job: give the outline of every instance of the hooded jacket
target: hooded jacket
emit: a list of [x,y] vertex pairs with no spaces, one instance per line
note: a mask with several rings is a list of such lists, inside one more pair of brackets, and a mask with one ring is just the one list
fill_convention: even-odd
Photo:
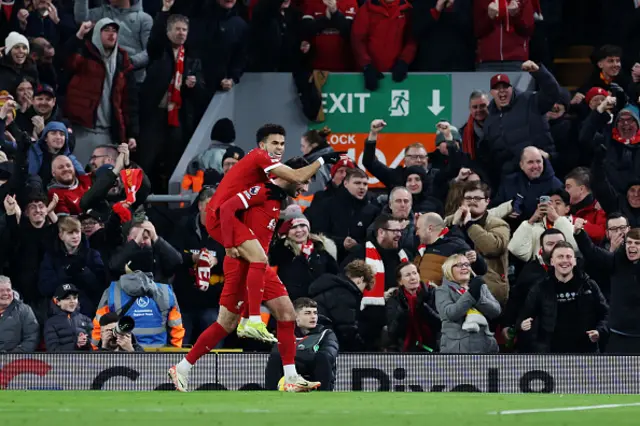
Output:
[[49,150],[45,141],[48,133],[55,130],[64,132],[65,136],[65,142],[58,154],[67,156],[71,160],[77,175],[85,175],[84,168],[71,152],[69,145],[69,137],[67,127],[61,122],[52,121],[46,125],[38,142],[31,145],[27,154],[28,168],[29,175],[38,175],[42,178],[43,184],[47,185],[51,179],[51,164],[53,159],[53,155],[49,153]]
[[[636,135],[637,143],[616,140],[612,133],[616,126],[621,114],[625,112],[630,113],[640,129],[640,120],[637,107],[628,105],[621,109],[615,118],[612,129],[607,126],[611,115],[607,112],[600,113],[596,110],[592,111],[584,122],[580,132],[580,142],[584,144],[590,144],[597,153],[594,157],[595,161],[600,161],[600,156],[604,156],[603,160],[607,177],[612,186],[620,193],[625,192],[631,181],[635,181],[640,174],[640,138]],[[600,144],[606,148],[606,153],[601,153]]]
[[422,191],[416,194],[412,194],[413,201],[412,206],[413,211],[417,213],[422,213],[435,212],[442,216],[444,213],[444,207],[441,201],[431,195],[431,189],[429,176],[427,172],[423,167],[417,166],[412,166],[403,168],[405,183],[410,175],[415,174],[419,176],[422,182]]
[[120,27],[118,34],[119,45],[128,53],[133,66],[137,70],[135,73],[137,82],[142,82],[145,77],[145,68],[148,62],[147,45],[153,24],[152,17],[143,11],[142,4],[142,0],[132,0],[130,8],[123,9],[112,5],[106,4],[93,8],[89,9],[89,0],[76,0],[74,4],[74,16],[75,20],[78,25],[85,21],[97,22],[104,18],[109,18],[117,23]]
[[105,59],[100,34],[102,28],[116,22],[105,17],[96,23],[91,37],[80,40],[76,37],[71,37],[63,47],[66,69],[71,75],[64,107],[64,114],[74,124],[91,129],[102,129],[109,131],[114,142],[118,143],[137,137],[139,131],[138,114],[138,93],[133,71],[133,66],[126,51],[117,45],[109,57]]

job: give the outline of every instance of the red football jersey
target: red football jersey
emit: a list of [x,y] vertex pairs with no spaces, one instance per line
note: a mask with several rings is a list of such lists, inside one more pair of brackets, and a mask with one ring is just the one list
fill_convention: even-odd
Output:
[[60,214],[79,215],[83,212],[80,206],[80,201],[85,193],[92,187],[92,180],[91,175],[86,174],[77,176],[78,183],[68,187],[57,185],[49,186],[48,195],[50,201],[55,193],[60,198],[53,212]]
[[264,150],[257,148],[252,150],[228,171],[224,176],[207,207],[217,212],[223,203],[244,190],[268,181],[268,175],[269,171],[281,165],[280,160],[272,157]]
[[268,253],[271,240],[280,214],[281,200],[268,199],[268,191],[264,184],[250,188],[237,194],[221,206],[220,212],[223,242],[224,247],[232,247],[240,244],[246,235],[252,235],[259,241],[266,253]]

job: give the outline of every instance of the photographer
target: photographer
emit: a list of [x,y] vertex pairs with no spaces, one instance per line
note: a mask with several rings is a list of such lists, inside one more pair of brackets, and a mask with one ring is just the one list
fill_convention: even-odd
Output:
[[[330,329],[318,324],[318,314],[317,304],[314,300],[304,297],[295,300],[297,348],[295,362],[297,371],[308,380],[316,380],[322,383],[320,390],[333,391],[335,384],[336,361],[339,345],[335,333]],[[283,376],[283,370],[277,344],[269,357],[265,372],[265,385],[267,390],[277,390],[279,381]]]
[[120,318],[118,314],[113,311],[102,316],[99,321],[100,327],[100,335],[101,339],[98,343],[97,348],[98,351],[108,351],[113,352],[117,351],[128,352],[144,352],[144,349],[139,345],[135,336],[131,332],[127,332],[120,334],[116,332],[116,329]]

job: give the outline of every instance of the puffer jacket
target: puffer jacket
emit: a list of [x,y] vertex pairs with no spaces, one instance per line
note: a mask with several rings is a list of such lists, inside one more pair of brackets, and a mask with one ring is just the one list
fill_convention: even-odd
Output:
[[30,306],[15,297],[13,301],[0,317],[0,352],[19,353],[23,353],[34,352],[39,342],[39,325],[33,311]]
[[[44,332],[45,343],[47,352],[71,352],[91,349],[90,339],[92,328],[92,323],[90,318],[80,313],[78,309],[71,313],[64,311],[56,305],[53,314],[45,323]],[[78,334],[82,332],[87,335],[87,343],[82,347],[77,347]]]

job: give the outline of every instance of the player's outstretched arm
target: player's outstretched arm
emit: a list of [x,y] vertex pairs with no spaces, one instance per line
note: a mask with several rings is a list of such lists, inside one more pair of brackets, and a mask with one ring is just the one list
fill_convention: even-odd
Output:
[[301,184],[308,182],[324,164],[332,164],[338,162],[344,153],[336,152],[331,152],[333,153],[325,154],[312,163],[299,169],[293,169],[283,164],[271,170],[270,173],[271,173],[280,178],[294,183]]

